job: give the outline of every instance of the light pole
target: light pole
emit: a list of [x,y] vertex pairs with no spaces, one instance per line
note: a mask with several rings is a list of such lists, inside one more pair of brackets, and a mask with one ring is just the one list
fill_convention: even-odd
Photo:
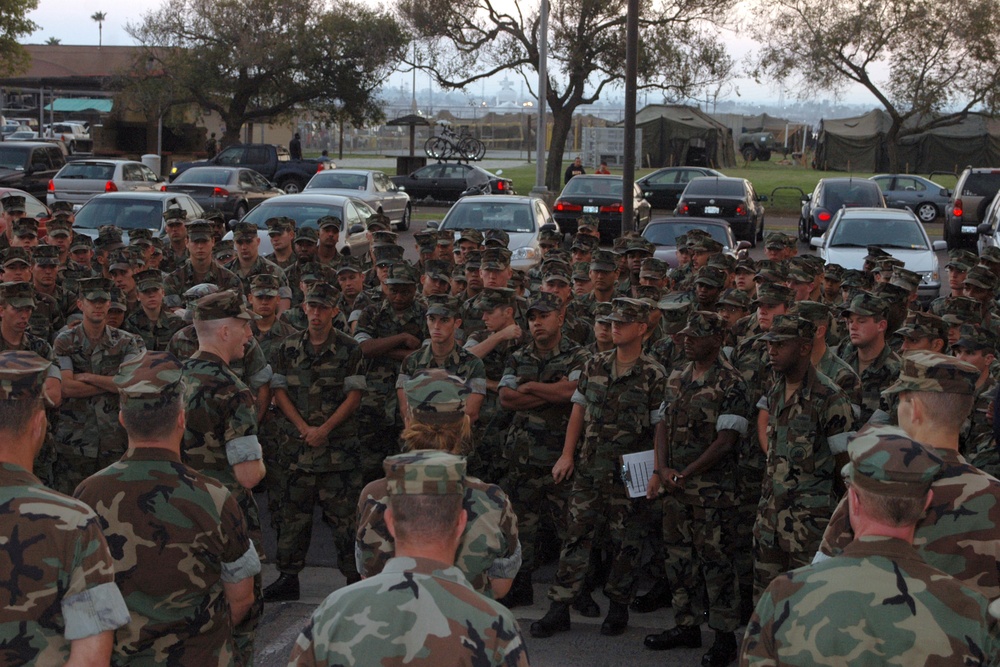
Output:
[[548,194],[545,181],[545,175],[546,161],[545,156],[546,116],[547,76],[548,26],[549,5],[548,0],[541,0],[539,34],[539,59],[538,70],[539,74],[538,91],[538,112],[536,146],[536,183],[531,193],[543,196]]
[[626,30],[625,97],[623,176],[622,181],[622,202],[623,208],[621,225],[622,233],[633,230],[634,226],[634,216],[633,197],[635,173],[635,148],[638,56],[638,0],[627,0]]

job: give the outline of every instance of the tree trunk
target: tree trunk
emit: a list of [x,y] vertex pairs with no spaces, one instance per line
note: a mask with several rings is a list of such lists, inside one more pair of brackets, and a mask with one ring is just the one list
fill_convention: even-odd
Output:
[[221,146],[225,147],[236,144],[242,143],[240,135],[242,129],[242,125],[234,119],[226,117],[223,118],[225,125],[225,131],[221,138]]
[[549,190],[557,193],[561,191],[563,186],[562,179],[563,175],[562,164],[565,148],[570,130],[571,132],[574,107],[565,107],[557,109],[552,107],[552,132],[546,168],[546,185]]
[[[886,135],[886,147],[889,173],[900,173],[900,169],[898,143],[898,139],[902,124],[902,119],[893,118],[892,123]],[[876,165],[876,172],[879,171],[878,165]]]

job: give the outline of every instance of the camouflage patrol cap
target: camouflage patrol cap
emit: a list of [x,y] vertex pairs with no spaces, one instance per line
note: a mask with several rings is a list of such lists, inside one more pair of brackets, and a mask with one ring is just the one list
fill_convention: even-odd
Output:
[[[366,224],[366,230],[371,232],[387,230],[391,227],[390,222],[387,216],[380,216],[378,213],[369,219]],[[339,230],[339,224],[338,226],[338,232]]]
[[608,250],[600,249],[593,252],[591,257],[590,270],[596,271],[611,272],[617,271],[619,267],[617,258],[614,253]]
[[978,262],[987,265],[995,265],[1000,264],[1000,247],[994,246],[987,246],[978,258]]
[[978,326],[974,324],[963,324],[960,328],[959,338],[952,347],[955,348],[963,348],[972,351],[984,351],[996,355],[997,339],[994,333],[987,328]]
[[921,282],[921,276],[915,272],[899,267],[894,270],[889,284],[905,289],[911,293],[917,290]]
[[93,277],[78,280],[78,285],[80,298],[90,301],[105,300],[110,300],[113,284],[111,280],[101,277]]
[[425,228],[425,229],[414,232],[413,237],[415,241],[418,245],[428,242],[432,244],[436,244],[437,236],[437,230],[435,229]]
[[450,229],[438,229],[436,236],[436,244],[442,246],[450,246],[454,244],[455,240],[455,232]]
[[284,216],[270,217],[264,222],[270,236],[272,234],[276,235],[284,233],[293,229],[294,225],[292,220]]
[[418,251],[422,255],[426,255],[433,256],[437,251],[437,242],[436,238],[421,238],[417,240]]
[[64,200],[60,200],[55,202],[54,202],[49,206],[50,210],[54,213],[73,213],[74,206],[71,202]]
[[[342,222],[340,218],[332,215],[324,216],[317,219],[316,226],[319,231],[327,228],[335,228],[339,232],[342,226]],[[371,231],[371,225],[367,228]]]
[[159,289],[163,288],[163,276],[162,272],[156,269],[149,269],[135,273],[133,277],[136,283],[136,287],[139,292],[144,292],[153,289]]
[[214,240],[214,235],[211,224],[207,220],[201,219],[196,219],[185,223],[185,227],[188,238],[191,242],[198,241]]
[[388,272],[388,276],[385,282],[390,285],[412,285],[418,283],[418,277],[415,268],[402,260],[389,266]]
[[180,395],[182,388],[182,366],[180,360],[172,354],[164,351],[143,350],[143,352],[124,361],[120,366],[113,380],[118,389],[121,400],[128,406],[140,406],[146,409],[161,408],[174,400]]
[[841,311],[840,316],[845,319],[851,314],[874,317],[880,319],[885,319],[887,314],[888,305],[884,299],[869,293],[861,293],[854,296],[851,300]]
[[787,272],[787,280],[792,282],[803,283],[811,283],[814,277],[810,273],[806,271],[804,267],[799,266],[789,265]]
[[610,324],[609,320],[606,320],[613,310],[613,306],[611,302],[598,302],[594,308],[594,321],[606,324]]
[[559,245],[563,240],[563,234],[555,229],[546,228],[541,230],[538,235],[538,239],[540,243],[555,245]]
[[229,239],[219,241],[213,246],[212,255],[216,260],[225,262],[233,259],[236,253],[234,241]]
[[297,227],[293,243],[304,243],[308,242],[315,245],[318,239],[317,229],[312,227]]
[[488,247],[482,251],[481,260],[481,270],[504,270],[510,266],[511,256],[511,252],[505,247]]
[[841,282],[842,288],[857,287],[863,289],[869,289],[873,282],[870,274],[859,270],[849,269],[844,271]]
[[690,234],[687,243],[687,248],[689,252],[696,253],[704,252],[713,253],[718,253],[722,251],[724,247],[721,243],[710,237],[699,237],[691,238]]
[[201,298],[220,291],[217,285],[209,283],[200,283],[193,286],[184,292],[183,296],[185,303],[192,306]]
[[[470,228],[464,228],[460,231],[458,241],[467,241],[475,244],[476,245],[482,245],[484,240],[482,232],[476,229]],[[545,239],[545,231],[540,233],[540,240]]]
[[653,257],[643,259],[641,265],[639,275],[640,279],[644,277],[651,278],[659,280],[665,278],[668,268],[667,262]]
[[968,271],[963,284],[970,285],[989,290],[996,290],[997,286],[997,276],[990,270],[982,265],[977,265]]
[[111,253],[108,262],[108,271],[123,270],[130,270],[134,268],[135,262],[134,256],[123,247]]
[[247,308],[243,297],[234,290],[225,290],[200,298],[194,303],[193,321],[211,321],[231,318],[249,320],[261,319]]
[[309,286],[304,296],[304,303],[309,304],[316,304],[332,308],[336,305],[339,295],[339,290],[328,282],[318,281]]
[[527,273],[521,269],[513,269],[509,280],[508,281],[508,285],[511,289],[520,288],[527,288],[530,282]]
[[134,245],[147,247],[152,245],[152,230],[143,228],[129,229],[129,241],[130,245]]
[[300,273],[299,278],[301,283],[308,285],[320,281],[328,281],[335,280],[335,274],[332,268],[326,265],[314,261],[305,263],[300,266]]
[[238,222],[233,227],[233,240],[246,239],[254,239],[258,238],[258,228],[254,223],[248,222]]
[[676,248],[677,252],[687,252],[687,233],[682,233],[675,236],[675,240],[674,244]]
[[648,323],[649,313],[651,309],[648,303],[640,300],[624,297],[620,297],[613,300],[613,311],[606,319],[612,322],[627,323]]
[[372,240],[375,245],[398,245],[398,234],[394,232],[386,230],[381,230],[372,233]]
[[[599,245],[599,239],[590,235],[578,235],[574,239],[570,250],[594,251]],[[551,233],[558,237],[560,235],[552,229]]]
[[951,326],[956,326],[968,322],[974,321],[982,316],[982,307],[980,303],[974,299],[964,296],[960,297],[950,296],[945,301],[941,313],[942,319]]
[[806,340],[812,340],[816,332],[816,325],[812,322],[799,316],[798,315],[778,315],[774,317],[770,330],[762,335],[761,339],[765,341],[781,341],[797,339]]
[[66,218],[53,218],[47,222],[47,236],[52,237],[70,236],[72,233],[72,223]]
[[542,279],[543,283],[556,282],[561,282],[567,285],[571,284],[572,280],[572,270],[569,264],[561,261],[546,261],[542,267]]
[[352,256],[345,256],[336,268],[336,274],[338,275],[343,272],[348,272],[363,273],[363,270],[360,257]]
[[461,301],[456,297],[445,294],[440,295],[431,295],[426,297],[427,304],[426,311],[427,316],[435,315],[437,316],[454,318],[459,316],[462,305]]
[[466,265],[456,265],[452,271],[451,276],[451,281],[458,282],[463,284],[467,284],[466,269]]
[[187,216],[187,211],[179,206],[170,206],[164,210],[162,217],[169,225],[171,220],[184,220]]
[[95,247],[100,250],[107,251],[114,250],[123,246],[122,239],[122,230],[114,225],[104,225],[99,228],[97,239],[95,241]]
[[768,249],[779,250],[794,246],[795,239],[781,232],[772,232],[766,235],[764,243],[765,248]]
[[589,272],[590,270],[590,263],[586,262],[577,262],[573,264],[572,271],[572,279],[575,283],[578,281],[585,282],[590,280]]
[[513,307],[515,302],[515,290],[507,288],[484,288],[480,295],[479,306],[485,313],[501,307]]
[[501,229],[489,229],[484,231],[484,237],[483,244],[486,248],[495,247],[507,248],[509,244],[510,240],[509,234],[505,231]]
[[883,257],[876,260],[875,267],[872,272],[875,273],[883,273],[888,272],[890,273],[897,268],[904,266],[904,262],[901,260],[891,256]]
[[480,269],[482,261],[482,251],[477,250],[473,250],[466,253],[465,260],[465,265],[467,269],[472,269],[477,271]]
[[846,269],[841,265],[834,263],[829,263],[824,266],[823,271],[824,278],[837,282],[841,282],[843,280]]
[[566,263],[567,265],[572,262],[572,253],[560,248],[554,248],[545,254],[543,264],[548,262],[559,261]]
[[716,313],[707,311],[694,311],[688,318],[686,327],[677,333],[679,334],[698,338],[718,335],[722,335],[726,328],[725,321],[722,316]]
[[621,236],[616,238],[612,242],[612,248],[613,252],[617,255],[621,255],[625,253],[629,241],[628,237]]
[[658,304],[662,297],[662,289],[653,285],[639,285],[635,287],[636,293],[636,298],[649,304],[652,312],[652,310],[658,310]]
[[728,273],[731,273],[735,271],[737,260],[733,256],[719,252],[713,255],[708,259],[707,266],[709,266],[720,269]]
[[710,238],[711,234],[707,230],[700,228],[692,228],[685,233],[689,240],[697,238]]
[[386,474],[387,490],[389,497],[403,495],[463,495],[465,487],[466,465],[466,458],[436,450],[419,450],[412,452],[391,456],[385,459],[383,466]]
[[94,243],[92,238],[84,234],[74,233],[70,246],[71,251],[79,249],[94,249]]
[[695,285],[700,284],[704,284],[712,287],[723,288],[725,285],[727,277],[725,272],[716,267],[710,266],[704,266],[698,272],[694,281]]
[[30,266],[32,262],[31,255],[27,248],[21,247],[9,247],[4,251],[3,258],[3,266],[6,267],[16,263],[21,263],[25,265]]
[[449,275],[451,271],[451,263],[438,259],[431,259],[424,262],[424,275],[431,279],[448,281],[450,279]]
[[912,311],[907,316],[902,327],[894,333],[911,338],[926,338],[947,340],[948,324],[939,316],[931,312]]
[[0,352],[0,400],[10,401],[21,400],[35,400],[40,397],[44,381],[48,375],[51,362],[33,352],[21,350],[9,350]]
[[582,216],[578,221],[577,228],[577,234],[583,233],[586,234],[595,235],[599,235],[599,218],[591,214]]
[[402,385],[409,409],[415,419],[425,423],[447,423],[461,420],[464,416],[465,402],[471,392],[467,382],[461,377],[450,374],[444,369],[422,369]]
[[556,312],[561,310],[563,306],[562,298],[553,293],[545,292],[539,292],[529,300],[526,313],[531,311],[550,312]]
[[225,223],[225,217],[222,211],[217,208],[210,208],[212,209],[203,210],[202,214],[202,218],[212,223],[223,224]]
[[404,250],[400,245],[388,245],[384,244],[382,245],[373,246],[374,261],[376,266],[394,264],[403,260]]
[[904,430],[893,426],[865,426],[849,441],[848,450],[850,461],[844,467],[844,474],[854,486],[880,496],[920,498],[925,496],[942,468],[942,460],[925,446],[911,439]]
[[109,311],[112,310],[127,311],[127,306],[126,297],[123,291],[116,286],[111,288],[110,295]]
[[31,282],[17,281],[15,282],[7,282],[0,284],[0,298],[5,305],[15,308],[36,307],[36,303],[34,300],[34,288]]
[[980,259],[976,254],[968,250],[957,248],[949,251],[949,262],[945,264],[945,267],[960,272],[966,272],[977,264]]
[[757,263],[756,270],[754,281],[759,284],[776,283],[784,283],[788,277],[788,267],[783,263],[778,263],[767,260],[762,260]]
[[281,285],[280,281],[276,275],[264,273],[255,276],[251,282],[251,286],[250,293],[254,296],[278,296]]
[[864,259],[867,261],[877,262],[879,259],[884,258],[891,257],[890,253],[875,245],[866,246],[867,254]]
[[742,290],[731,288],[723,291],[717,302],[718,305],[729,305],[744,309],[749,310],[751,301],[748,293]]
[[625,254],[632,253],[641,253],[647,255],[652,256],[655,250],[655,246],[644,238],[640,236],[636,236],[628,239],[627,243],[624,250]]
[[25,211],[26,197],[19,195],[10,194],[3,198],[3,210],[7,213],[24,213]]
[[806,300],[796,301],[789,310],[788,314],[797,316],[810,321],[818,325],[827,323],[832,313],[829,305],[819,302]]
[[43,244],[38,246],[33,249],[32,256],[33,261],[36,266],[57,266],[60,264],[59,257],[59,248],[55,246]]
[[737,260],[734,270],[735,273],[747,273],[756,274],[757,270],[756,262],[751,257],[745,257]]
[[965,394],[970,395],[974,394],[979,372],[976,367],[953,356],[925,351],[913,351],[903,355],[901,368],[897,381],[882,392],[891,394],[906,391]]

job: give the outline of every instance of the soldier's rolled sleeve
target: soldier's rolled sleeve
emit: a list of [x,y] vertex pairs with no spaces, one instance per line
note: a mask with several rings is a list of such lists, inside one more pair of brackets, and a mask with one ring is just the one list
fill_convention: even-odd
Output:
[[658,408],[649,412],[649,418],[650,424],[654,425],[659,423],[664,417],[664,413],[658,406]]
[[348,324],[353,323],[358,321],[361,316],[362,310],[358,309],[357,310],[353,310],[349,313],[348,320]]
[[244,554],[237,560],[229,563],[222,563],[221,580],[226,583],[236,583],[245,579],[257,575],[261,570],[261,564],[255,547],[251,541],[250,546]]
[[721,414],[716,421],[716,431],[731,430],[735,431],[743,436],[747,431],[749,423],[746,418],[738,415],[728,414]]
[[395,388],[399,389],[404,387],[405,383],[409,381],[411,377],[409,374],[401,372],[397,377],[397,380],[395,384]]
[[256,435],[240,437],[227,441],[226,446],[227,461],[232,465],[262,459],[262,448]]
[[584,407],[588,406],[588,401],[585,395],[577,388],[571,398],[571,402],[574,404],[580,405]]
[[767,395],[762,395],[755,405],[756,409],[761,410],[769,410],[769,406],[768,399]]
[[283,374],[279,373],[273,373],[270,381],[270,385],[272,389],[286,389],[288,386],[287,376]]
[[488,576],[495,579],[512,579],[517,575],[522,563],[522,553],[520,541],[517,540],[514,553],[506,557],[495,559],[487,572]]
[[574,382],[579,381],[582,374],[582,372],[579,368],[574,370],[570,371],[567,377],[568,381]]
[[355,341],[360,344],[372,339],[373,338],[370,334],[361,331],[357,331],[354,336]]
[[367,389],[366,379],[364,375],[353,375],[345,378],[344,383],[344,390],[346,394],[352,391],[366,391]]
[[62,381],[61,368],[56,364],[54,363],[49,365],[46,373],[47,379],[55,379],[61,382]]
[[273,372],[269,364],[266,365],[248,378],[248,384],[251,389],[256,390],[263,386],[268,384],[273,376]]
[[[875,425],[887,425],[891,423],[891,417],[889,413],[879,408],[874,411],[867,423]],[[861,410],[861,406],[856,404],[852,404],[852,410],[855,420],[860,419]]]
[[487,384],[485,378],[472,378],[467,382],[472,393],[484,395],[487,393]]
[[842,432],[828,437],[827,440],[831,453],[836,454],[846,453],[848,449],[848,442],[850,438],[854,433],[852,432]]
[[518,386],[517,377],[512,374],[507,375],[503,375],[498,383],[498,389],[503,387],[509,388],[513,390],[517,390]]
[[73,365],[72,361],[70,357],[62,356],[58,356],[56,359],[60,371],[73,371]]
[[64,637],[71,641],[96,635],[106,631],[113,630],[127,624],[130,619],[128,609],[117,585],[113,582],[106,582],[65,598],[60,602],[65,623]]

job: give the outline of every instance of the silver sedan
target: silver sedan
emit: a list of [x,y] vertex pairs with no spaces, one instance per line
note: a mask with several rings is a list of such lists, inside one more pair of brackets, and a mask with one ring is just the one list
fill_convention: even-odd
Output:
[[315,194],[333,194],[347,196],[364,201],[374,210],[388,217],[395,228],[403,231],[408,230],[411,216],[410,196],[394,184],[384,172],[375,170],[353,169],[337,169],[318,172],[310,180],[305,187],[304,192]]

